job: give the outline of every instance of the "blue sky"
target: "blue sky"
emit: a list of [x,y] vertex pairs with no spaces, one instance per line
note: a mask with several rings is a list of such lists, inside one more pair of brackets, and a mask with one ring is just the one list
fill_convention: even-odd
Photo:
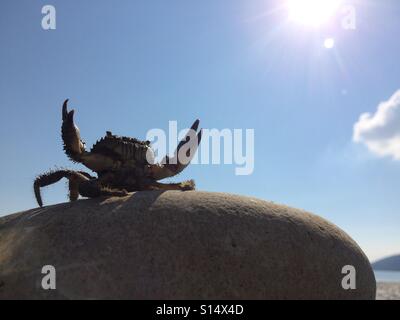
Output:
[[[234,165],[191,165],[175,181],[194,177],[199,190],[228,192],[253,196],[309,210],[330,220],[349,233],[360,245],[371,259],[400,252],[400,196],[400,161],[388,156],[382,157],[369,150],[365,144],[353,142],[353,127],[363,112],[375,113],[380,102],[387,101],[400,87],[399,76],[400,72],[398,31],[400,27],[400,4],[397,0],[351,1],[357,12],[357,30],[343,30],[339,24],[340,16],[318,29],[305,27],[288,20],[281,1],[256,0],[152,1],[39,1],[5,0],[0,3],[0,175],[0,215],[36,207],[31,184],[36,175],[56,166],[81,168],[69,162],[62,150],[60,132],[62,103],[66,97],[76,110],[76,120],[83,138],[89,146],[108,130],[118,134],[144,138],[148,130],[154,128],[167,129],[169,120],[177,120],[181,129],[199,117],[204,128],[255,129],[255,170],[251,176],[235,176]],[[44,189],[45,204],[67,201],[67,189],[63,182]],[[49,3],[56,8],[57,29],[45,31],[41,26],[41,8]],[[326,37],[335,38],[335,47],[329,50],[322,46]]]

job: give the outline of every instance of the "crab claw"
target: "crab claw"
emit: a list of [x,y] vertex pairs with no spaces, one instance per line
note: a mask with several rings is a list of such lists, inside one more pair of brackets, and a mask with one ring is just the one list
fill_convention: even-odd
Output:
[[68,111],[67,105],[69,100],[68,99],[63,103],[62,112],[62,137],[64,145],[64,149],[66,153],[71,159],[75,161],[79,161],[81,154],[85,151],[84,144],[80,137],[80,133],[78,127],[74,123],[73,117],[74,115],[74,110]]
[[181,172],[188,166],[190,162],[193,158],[200,144],[202,135],[202,129],[197,133],[198,126],[200,121],[197,119],[188,131],[185,137],[181,140],[176,149],[172,158],[166,155],[160,164],[150,165],[150,170],[152,178],[156,180],[160,180],[169,177],[171,177]]

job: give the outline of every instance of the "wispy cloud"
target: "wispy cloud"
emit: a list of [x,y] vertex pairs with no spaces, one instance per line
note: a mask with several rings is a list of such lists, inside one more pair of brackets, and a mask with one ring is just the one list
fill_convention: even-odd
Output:
[[376,111],[374,114],[368,113],[363,113],[355,124],[353,132],[353,141],[357,143],[361,143],[367,146],[370,152],[382,157],[389,156],[396,160],[400,160],[400,91],[398,89],[388,101],[381,102],[378,106]]

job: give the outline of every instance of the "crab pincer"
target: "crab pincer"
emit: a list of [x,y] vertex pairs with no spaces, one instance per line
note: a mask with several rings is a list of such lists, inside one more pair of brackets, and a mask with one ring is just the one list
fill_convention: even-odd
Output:
[[64,149],[67,154],[71,159],[75,161],[79,161],[80,155],[85,151],[84,144],[80,137],[79,128],[74,124],[74,120],[73,118],[74,114],[74,110],[68,111],[67,105],[69,100],[67,98],[63,104],[62,111],[62,136],[64,144]]
[[153,178],[158,180],[174,176],[181,172],[188,166],[190,162],[193,158],[196,152],[201,141],[202,135],[202,128],[198,133],[197,131],[199,126],[200,120],[197,119],[188,131],[185,137],[181,140],[176,149],[174,153],[173,157],[165,156],[160,164],[152,165],[150,169],[152,173]]

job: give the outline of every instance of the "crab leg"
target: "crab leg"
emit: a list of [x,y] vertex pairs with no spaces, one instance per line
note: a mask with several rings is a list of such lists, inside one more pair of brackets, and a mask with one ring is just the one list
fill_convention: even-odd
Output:
[[56,171],[51,171],[47,173],[41,175],[35,179],[34,184],[34,190],[36,199],[40,207],[44,206],[43,205],[40,190],[41,187],[44,187],[57,182],[63,178],[67,178],[69,181],[70,200],[73,201],[77,200],[79,195],[79,184],[85,181],[88,181],[95,178],[84,172],[79,172],[68,170],[58,170]]
[[124,189],[120,189],[107,187],[102,185],[96,178],[95,180],[91,180],[85,181],[79,184],[79,192],[82,196],[90,198],[94,198],[102,196],[113,196],[122,197],[128,195],[128,192]]
[[164,183],[154,182],[149,185],[145,190],[178,190],[183,191],[194,190],[195,188],[195,184],[194,180],[189,180],[179,183]]
[[202,133],[202,129],[197,133],[198,128],[199,124],[199,120],[196,120],[188,131],[185,137],[178,145],[176,149],[172,158],[166,155],[160,164],[150,165],[150,176],[156,180],[160,180],[169,177],[173,176],[181,172],[188,166],[190,162],[193,158],[196,152],[201,141]]

